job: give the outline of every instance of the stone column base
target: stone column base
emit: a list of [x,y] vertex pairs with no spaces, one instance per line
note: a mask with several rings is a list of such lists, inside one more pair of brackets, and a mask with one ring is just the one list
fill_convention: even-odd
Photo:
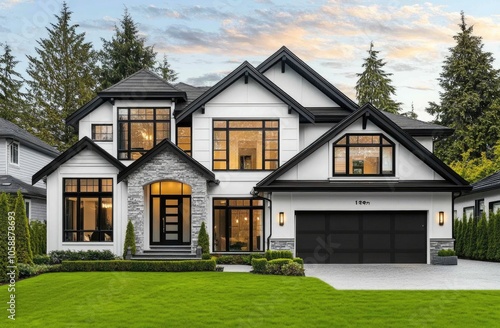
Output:
[[293,238],[272,238],[270,242],[270,249],[273,250],[289,250],[293,252],[291,253],[294,253],[295,247],[295,239]]
[[455,239],[451,238],[431,238],[430,241],[430,255],[431,261],[436,256],[441,249],[454,249],[454,243]]

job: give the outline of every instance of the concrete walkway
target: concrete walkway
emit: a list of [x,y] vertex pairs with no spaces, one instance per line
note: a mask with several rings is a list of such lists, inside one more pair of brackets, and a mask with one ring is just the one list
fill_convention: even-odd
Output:
[[352,290],[500,290],[500,263],[496,263],[466,260],[459,259],[457,266],[446,266],[419,264],[305,264],[306,276],[319,278],[337,289]]
[[218,265],[224,267],[224,272],[250,272],[252,268],[250,265],[239,265],[232,264],[228,265]]

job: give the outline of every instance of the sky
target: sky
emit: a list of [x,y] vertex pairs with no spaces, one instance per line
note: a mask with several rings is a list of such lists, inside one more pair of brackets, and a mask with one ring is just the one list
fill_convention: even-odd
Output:
[[[484,50],[493,53],[495,69],[500,67],[500,1],[437,0],[433,1],[293,0],[195,0],[162,1],[66,0],[72,13],[71,23],[80,25],[77,31],[86,33],[86,38],[98,51],[102,46],[102,38],[110,40],[126,7],[138,26],[141,35],[158,53],[158,60],[167,55],[171,67],[179,74],[177,81],[199,86],[213,85],[246,60],[256,66],[284,45],[339,89],[355,101],[355,85],[371,41],[381,57],[386,61],[385,71],[392,74],[392,83],[396,90],[395,100],[402,102],[403,111],[409,111],[413,105],[420,120],[429,121],[433,118],[424,111],[430,101],[439,102],[439,78],[444,60],[455,43],[453,37],[459,31],[460,11],[465,11],[467,24],[474,25],[474,34],[483,38]],[[9,44],[19,64],[15,69],[26,77],[27,55],[36,55],[37,41],[48,36],[46,28],[56,21],[55,15],[60,13],[62,0],[0,0],[0,42]]]

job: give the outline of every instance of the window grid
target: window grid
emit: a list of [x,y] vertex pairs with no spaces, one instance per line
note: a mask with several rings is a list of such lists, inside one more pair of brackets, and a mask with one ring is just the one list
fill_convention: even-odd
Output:
[[[279,158],[279,120],[246,120],[242,121],[228,120],[213,120],[213,170],[273,170],[278,168]],[[231,140],[230,133],[237,131],[253,131],[260,132],[262,136],[260,140],[262,148],[261,161],[257,162],[253,168],[245,168],[242,162],[237,168],[231,168],[230,157],[230,149],[229,144]]]
[[14,141],[10,144],[10,163],[18,165],[19,163],[19,143]]
[[92,127],[92,140],[97,141],[104,141],[108,142],[113,141],[113,128],[112,124],[93,124]]

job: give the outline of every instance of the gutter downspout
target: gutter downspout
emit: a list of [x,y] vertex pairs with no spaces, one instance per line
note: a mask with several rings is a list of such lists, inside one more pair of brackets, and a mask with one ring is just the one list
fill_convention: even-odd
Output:
[[[267,239],[267,250],[271,249],[270,248],[270,240],[272,236],[272,227],[273,223],[272,220],[273,216],[272,207],[272,200],[269,198],[264,197],[259,195],[259,193],[253,189],[252,190],[250,193],[253,197],[254,198],[261,199],[265,200],[269,202],[270,216],[270,231],[269,235]],[[264,225],[264,237],[265,235],[265,223]],[[265,248],[264,252],[266,250]]]

